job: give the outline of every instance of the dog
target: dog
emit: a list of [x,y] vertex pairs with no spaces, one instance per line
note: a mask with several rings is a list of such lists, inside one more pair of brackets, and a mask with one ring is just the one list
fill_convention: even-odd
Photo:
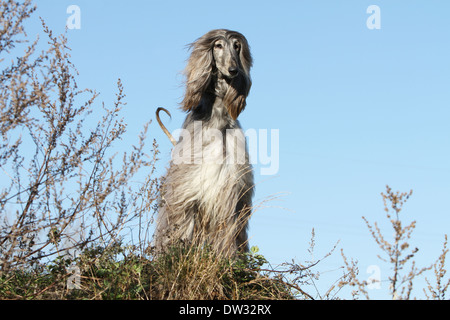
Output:
[[[252,210],[252,198],[254,194],[254,178],[243,131],[237,118],[244,109],[251,86],[250,70],[252,66],[252,58],[247,40],[241,33],[224,29],[216,29],[208,32],[190,45],[191,53],[185,70],[186,88],[181,108],[188,113],[182,127],[178,142],[165,130],[174,145],[171,162],[162,184],[161,197],[154,238],[156,249],[159,253],[177,241],[200,246],[208,246],[220,254],[230,255],[248,251],[248,223]],[[164,108],[158,108],[157,117],[159,124],[165,129],[159,118],[159,112]]]

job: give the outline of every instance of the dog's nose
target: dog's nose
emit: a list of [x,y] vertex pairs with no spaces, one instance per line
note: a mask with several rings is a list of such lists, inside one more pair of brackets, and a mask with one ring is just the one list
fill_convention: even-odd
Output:
[[236,67],[229,67],[228,71],[231,76],[236,76],[238,73],[238,68]]

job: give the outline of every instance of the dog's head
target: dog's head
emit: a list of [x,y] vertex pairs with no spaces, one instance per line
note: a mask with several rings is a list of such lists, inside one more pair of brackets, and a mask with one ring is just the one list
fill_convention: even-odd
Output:
[[218,29],[209,32],[190,45],[192,52],[185,70],[186,78],[186,91],[182,106],[185,111],[189,111],[198,106],[204,93],[211,89],[213,84],[214,79],[220,78],[224,79],[228,85],[226,92],[223,99],[231,118],[236,119],[245,107],[248,94],[251,86],[250,69],[252,65],[252,59],[249,46],[245,37],[238,32],[224,29]]

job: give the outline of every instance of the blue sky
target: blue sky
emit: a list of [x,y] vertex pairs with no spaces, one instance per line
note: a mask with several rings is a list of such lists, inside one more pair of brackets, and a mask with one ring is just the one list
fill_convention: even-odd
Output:
[[[36,16],[41,16],[55,33],[64,33],[68,5],[76,4],[81,9],[81,29],[67,30],[72,59],[80,73],[78,80],[79,87],[96,89],[101,94],[99,99],[109,103],[115,98],[117,78],[121,78],[125,89],[127,105],[122,114],[129,126],[127,136],[133,144],[143,124],[154,117],[155,108],[162,105],[172,111],[173,119],[164,121],[171,131],[180,127],[186,114],[177,108],[183,94],[181,73],[188,57],[187,45],[211,29],[224,28],[240,31],[248,38],[254,59],[253,86],[240,120],[244,129],[279,129],[279,169],[276,175],[259,175],[261,164],[255,164],[257,186],[255,204],[274,196],[278,198],[267,202],[252,216],[250,229],[251,245],[257,245],[268,260],[275,264],[296,259],[301,262],[310,259],[308,248],[312,227],[316,233],[316,259],[328,252],[337,241],[348,257],[358,259],[362,278],[368,277],[366,267],[378,264],[383,281],[389,276],[389,268],[377,259],[378,250],[361,217],[386,227],[381,195],[387,183],[395,190],[415,192],[404,208],[405,223],[416,219],[415,243],[420,249],[417,258],[418,266],[432,263],[440,253],[444,235],[449,233],[450,157],[450,28],[448,17],[449,1],[233,1],[131,1],[39,0],[37,12],[27,28],[30,36],[41,32]],[[162,153],[158,174],[164,174],[172,146],[156,124],[151,124],[149,138],[157,138]],[[368,5],[379,5],[381,12],[381,29],[369,30],[366,25]],[[317,267],[323,272],[335,270],[342,264],[340,253],[336,252]],[[341,271],[325,273],[335,280]],[[381,290],[373,294],[382,297]],[[385,228],[387,235],[393,232]]]

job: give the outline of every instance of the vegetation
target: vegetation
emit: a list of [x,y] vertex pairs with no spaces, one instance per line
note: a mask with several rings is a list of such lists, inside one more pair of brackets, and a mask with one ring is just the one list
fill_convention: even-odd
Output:
[[[102,109],[96,108],[98,95],[94,90],[79,90],[76,81],[77,71],[71,62],[66,37],[54,36],[42,20],[43,31],[48,42],[48,49],[37,53],[39,38],[30,43],[23,27],[24,22],[36,10],[29,0],[19,3],[9,0],[0,0],[0,169],[0,299],[338,299],[341,291],[351,287],[354,298],[362,297],[370,299],[369,288],[374,282],[358,280],[358,263],[346,257],[342,251],[344,273],[323,292],[316,290],[321,273],[316,268],[335,251],[336,246],[323,258],[299,263],[294,261],[274,267],[253,246],[250,253],[228,258],[219,256],[207,247],[193,247],[183,243],[176,244],[164,254],[156,255],[150,244],[150,228],[157,203],[160,181],[154,175],[158,152],[156,140],[150,149],[145,146],[148,123],[142,130],[136,146],[119,157],[115,148],[126,131],[125,121],[119,118],[120,110],[126,106],[124,90],[119,79],[116,99],[111,107],[101,103]],[[414,221],[404,226],[401,214],[404,204],[413,193],[394,192],[388,187],[382,195],[387,218],[393,227],[394,237],[391,242],[377,224],[364,219],[371,234],[383,253],[379,258],[391,265],[392,274],[388,279],[392,299],[411,299],[415,280],[434,270],[434,280],[426,279],[427,287],[423,289],[428,299],[445,299],[450,282],[446,274],[447,236],[441,254],[433,265],[422,268],[416,268],[415,258],[418,248],[410,249],[410,240],[416,225]],[[315,237],[313,229],[309,251],[313,257]],[[130,238],[129,230],[133,230],[134,245],[124,241]],[[144,152],[146,148],[152,150],[150,156]],[[138,176],[140,183],[131,180]],[[92,125],[92,119],[100,120]]]

